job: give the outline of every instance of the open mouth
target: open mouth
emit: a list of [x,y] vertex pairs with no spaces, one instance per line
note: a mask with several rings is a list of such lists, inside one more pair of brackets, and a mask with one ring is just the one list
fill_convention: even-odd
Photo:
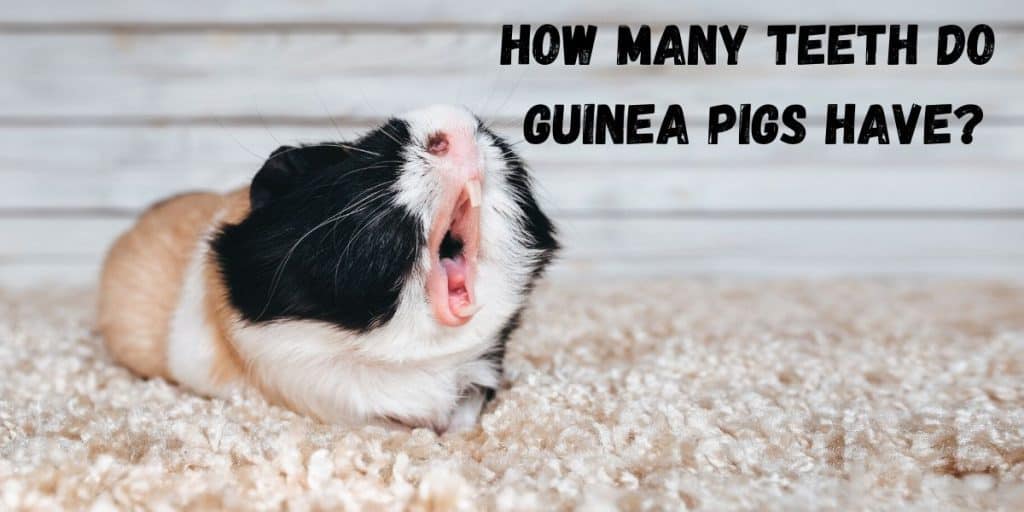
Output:
[[481,306],[476,299],[474,288],[479,244],[479,210],[481,195],[481,181],[473,179],[466,182],[454,198],[444,201],[448,204],[439,213],[432,226],[428,243],[430,248],[431,266],[427,280],[427,292],[436,319],[443,325],[454,327],[463,325],[468,322]]

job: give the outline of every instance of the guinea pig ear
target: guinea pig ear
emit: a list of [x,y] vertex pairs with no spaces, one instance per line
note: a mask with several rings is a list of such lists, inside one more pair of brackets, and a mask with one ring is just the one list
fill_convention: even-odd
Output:
[[252,181],[250,188],[250,203],[253,210],[260,208],[292,190],[308,176],[325,168],[343,161],[348,153],[336,145],[320,144],[308,146],[282,146],[272,152]]

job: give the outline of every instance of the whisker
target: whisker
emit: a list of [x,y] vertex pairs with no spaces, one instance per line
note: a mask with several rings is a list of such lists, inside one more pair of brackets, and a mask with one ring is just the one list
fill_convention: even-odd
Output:
[[501,111],[507,104],[518,90],[526,75],[529,70],[523,69],[522,74],[521,72],[509,92],[506,96],[504,100],[493,113],[491,117],[495,117],[499,116]]
[[276,142],[279,147],[285,145],[272,133],[266,120],[258,106],[257,105],[256,110],[258,115],[264,128],[271,137]]
[[344,249],[339,255],[335,267],[333,280],[337,288],[338,274],[342,262],[345,260],[352,245],[359,237],[366,228],[377,223],[382,218],[387,214],[390,209],[388,208],[389,204],[385,203],[374,210],[373,215],[370,220],[358,229],[350,238]]
[[397,139],[395,135],[389,132],[386,124],[382,124],[379,129],[382,133],[394,142],[400,146],[403,144]]
[[256,153],[252,150],[243,144],[234,135],[227,127],[219,116],[215,116],[219,125],[220,125],[241,149],[252,155],[260,161],[264,161],[266,159],[264,157]]
[[401,147],[402,144],[394,135],[387,130],[386,123],[391,116],[385,115],[375,107],[375,103],[368,98],[362,86],[359,86],[357,91],[363,100],[363,104],[369,107],[375,116],[384,120],[378,130]]
[[326,147],[333,147],[348,150],[362,152],[376,157],[380,157],[380,154],[369,150],[341,143],[329,143],[325,142],[314,144],[297,146],[274,155],[274,157],[285,155],[291,152],[309,148]]
[[[267,301],[263,309],[257,318],[262,317],[268,308],[282,276],[284,269],[299,246],[309,237],[315,232],[322,228],[343,218],[355,209],[372,200],[374,198],[365,197],[332,215],[322,221],[304,234],[293,244],[287,252],[275,271],[268,294]],[[383,183],[380,186],[390,185],[387,183]],[[382,190],[377,192],[383,194]]]
[[320,103],[326,114],[330,120],[336,131],[340,139],[344,139],[345,137],[342,133],[340,128],[335,119],[331,114],[320,92],[319,88],[317,88],[316,93],[318,99]]
[[339,143],[334,145],[348,150],[357,151],[377,157],[380,157],[382,154],[354,146]]
[[383,198],[387,195],[388,184],[384,183],[373,186],[368,189],[373,191],[372,195],[362,199],[358,203],[359,209],[351,211],[344,216],[335,220],[332,224],[330,236],[336,239],[337,227],[344,218],[362,212],[362,208],[365,204],[367,206],[372,202],[376,201]]
[[352,245],[367,228],[378,223],[390,210],[387,202],[377,208],[374,212],[374,216],[356,231],[349,240],[344,250],[339,254],[334,273],[334,278],[335,286],[337,286],[338,271],[340,270],[341,262],[345,260]]
[[381,161],[375,162],[371,165],[365,166],[360,168],[348,170],[340,173],[332,182],[317,186],[312,190],[317,190],[321,188],[328,188],[333,187],[350,175],[355,173],[364,172],[370,170],[386,169],[390,165],[400,165],[405,162],[394,160],[390,161]]

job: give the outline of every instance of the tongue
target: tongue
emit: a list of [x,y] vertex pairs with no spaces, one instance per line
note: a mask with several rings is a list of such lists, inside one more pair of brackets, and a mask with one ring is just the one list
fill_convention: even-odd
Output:
[[453,327],[465,325],[480,308],[480,304],[476,304],[471,284],[475,270],[474,265],[468,263],[463,255],[459,255],[453,258],[444,258],[439,260],[432,269],[428,278],[428,291],[436,319],[443,325]]
[[[470,182],[452,198],[449,209],[439,213],[431,232],[430,242],[432,266],[427,278],[427,290],[435,318],[443,325],[451,327],[461,326],[468,322],[480,308],[475,296],[474,287],[479,240],[479,181],[472,187]],[[440,258],[439,251],[441,241],[447,232],[462,241],[462,253],[455,256]]]
[[464,257],[460,255],[453,259],[449,258],[445,258],[440,261],[445,271],[447,279],[448,303],[450,310],[460,317],[471,316],[472,312],[470,310],[472,303],[467,286],[468,269]]

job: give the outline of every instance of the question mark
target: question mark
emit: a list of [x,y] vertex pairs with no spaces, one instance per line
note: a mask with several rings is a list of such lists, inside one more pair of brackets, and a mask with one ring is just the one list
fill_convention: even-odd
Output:
[[966,115],[970,115],[970,119],[964,124],[961,140],[964,144],[970,144],[974,141],[972,133],[974,129],[982,120],[984,116],[982,109],[977,104],[969,104],[960,107],[954,111],[957,118],[961,118]]

